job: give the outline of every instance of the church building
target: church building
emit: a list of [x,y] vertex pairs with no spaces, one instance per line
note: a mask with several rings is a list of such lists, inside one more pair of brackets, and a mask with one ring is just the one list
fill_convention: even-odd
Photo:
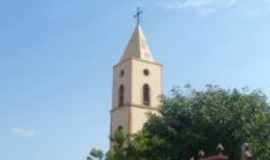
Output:
[[141,27],[139,23],[138,23],[135,28],[134,32],[120,61],[113,67],[113,86],[112,99],[111,122],[111,136],[117,129],[121,128],[128,133],[132,134],[136,133],[141,130],[144,124],[148,118],[148,113],[157,113],[161,104],[160,97],[163,93],[162,72],[162,65],[155,60],[152,55],[148,45]]

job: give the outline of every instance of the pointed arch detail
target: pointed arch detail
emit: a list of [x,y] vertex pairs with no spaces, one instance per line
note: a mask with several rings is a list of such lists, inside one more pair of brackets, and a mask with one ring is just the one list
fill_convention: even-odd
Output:
[[124,85],[121,84],[119,88],[118,95],[118,103],[119,107],[122,107],[124,105],[124,101],[125,95],[124,97],[125,93],[125,90]]
[[143,87],[143,104],[149,106],[150,106],[151,102],[150,104],[151,100],[150,96],[151,92],[150,94],[151,91],[150,86],[148,84],[144,84]]

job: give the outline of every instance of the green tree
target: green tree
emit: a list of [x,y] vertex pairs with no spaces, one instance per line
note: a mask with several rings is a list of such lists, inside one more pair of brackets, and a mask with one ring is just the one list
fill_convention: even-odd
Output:
[[250,142],[254,156],[257,160],[262,160],[269,159],[270,155],[270,115],[269,111],[270,107],[264,94],[260,91],[256,91],[248,92],[246,89],[241,91],[236,89],[232,90],[226,90],[222,89],[217,86],[208,85],[204,91],[197,91],[188,86],[186,90],[174,89],[172,97],[164,98],[163,105],[159,115],[152,115],[150,119],[145,125],[143,131],[143,137],[144,141],[150,141],[154,138],[162,142],[162,145],[149,145],[145,150],[150,156],[145,159],[180,160],[188,159],[197,153],[199,149],[205,149],[206,153],[211,155],[216,153],[216,145],[221,142],[226,148],[225,153],[231,157],[231,159],[239,160],[240,149],[241,143]]
[[89,154],[89,156],[87,156],[87,160],[102,160],[104,157],[104,153],[100,150],[94,148],[94,149],[91,150]]
[[127,149],[129,145],[129,138],[127,133],[121,128],[119,128],[112,136],[110,139],[111,141],[111,149],[108,151],[107,156],[107,160],[123,160],[127,159],[128,155],[127,150],[129,149]]
[[164,97],[162,106],[159,115],[150,115],[149,121],[145,124],[143,130],[139,133],[135,135],[129,136],[122,130],[117,131],[111,139],[112,143],[111,149],[107,154],[107,160],[186,160],[194,156],[196,157],[198,151],[202,149],[209,155],[216,154],[216,148],[217,144],[222,143],[225,148],[225,154],[229,155],[232,160],[239,160],[241,150],[241,146],[245,141],[250,144],[255,160],[265,160],[270,158],[270,106],[265,95],[260,90],[250,91],[246,89],[240,90],[225,90],[217,86],[207,85],[203,91],[198,91],[186,85],[184,90],[178,89],[173,89],[171,97]]

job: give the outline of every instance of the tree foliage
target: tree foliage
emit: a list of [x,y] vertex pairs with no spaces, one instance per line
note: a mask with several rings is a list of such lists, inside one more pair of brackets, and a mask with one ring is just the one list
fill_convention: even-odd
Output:
[[95,148],[91,150],[89,154],[89,156],[87,156],[87,160],[102,160],[104,158],[104,154],[103,151],[102,151],[98,149],[95,149]]
[[118,129],[112,136],[110,139],[111,139],[111,148],[107,154],[107,160],[125,160],[128,156],[127,149],[129,145],[129,138],[127,133],[122,129]]
[[176,89],[172,89],[172,96],[164,98],[162,107],[159,115],[151,115],[148,121],[141,132],[129,138],[123,137],[120,146],[113,146],[110,152],[108,160],[122,160],[127,159],[131,160],[135,159],[146,160],[186,160],[197,154],[198,150],[203,149],[209,155],[216,154],[216,144],[222,143],[225,148],[225,154],[229,155],[232,160],[239,160],[241,145],[245,142],[250,143],[254,157],[258,160],[265,160],[270,158],[270,107],[265,95],[260,91],[248,91],[247,89],[239,90],[227,90],[214,86],[208,85],[205,90],[201,91],[194,90],[190,86],[186,86],[186,90]]

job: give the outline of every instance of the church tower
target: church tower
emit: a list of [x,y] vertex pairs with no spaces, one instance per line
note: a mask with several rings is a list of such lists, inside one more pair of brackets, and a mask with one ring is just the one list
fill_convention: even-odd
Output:
[[151,54],[150,50],[144,35],[141,27],[138,23],[125,51],[123,55],[118,64],[113,67],[113,96],[112,100],[111,121],[111,135],[119,128],[121,128],[129,134],[133,134],[141,130],[148,117],[148,113],[155,113],[159,110],[160,104],[160,97],[162,94],[162,65],[155,61]]

